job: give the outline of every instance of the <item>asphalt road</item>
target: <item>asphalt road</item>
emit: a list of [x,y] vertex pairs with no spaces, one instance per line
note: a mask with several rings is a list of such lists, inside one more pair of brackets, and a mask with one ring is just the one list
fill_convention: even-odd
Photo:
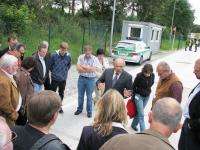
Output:
[[[51,132],[54,133],[62,139],[67,145],[71,147],[72,150],[75,150],[77,146],[83,126],[89,125],[93,122],[93,118],[87,118],[86,113],[85,106],[82,114],[75,116],[74,113],[77,107],[77,84],[78,74],[74,65],[70,70],[67,82],[65,93],[65,97],[63,102],[63,106],[64,114],[60,114],[54,126],[52,127]],[[190,91],[198,82],[193,73],[193,68],[195,60],[200,57],[200,52],[192,52],[181,50],[168,53],[160,53],[153,55],[152,60],[144,63],[152,63],[155,72],[157,64],[161,61],[167,61],[170,65],[172,69],[179,77],[183,83],[184,89],[183,93],[183,97],[181,105],[183,107]],[[156,73],[155,83],[153,86],[151,96],[146,108],[145,109],[145,117],[146,127],[149,127],[147,114],[150,110],[151,106],[151,101],[155,93],[155,89],[158,81],[158,77]],[[134,80],[136,74],[141,71],[142,65],[141,66],[131,63],[127,63],[125,70],[129,72],[133,77]],[[177,150],[177,145],[179,138],[180,134],[180,130],[179,132],[174,134],[170,137],[170,141]],[[130,126],[132,120],[129,119],[129,123],[126,128],[129,133],[134,133]],[[113,59],[109,58],[111,66],[112,64],[112,60]],[[94,112],[93,115],[94,117]]]

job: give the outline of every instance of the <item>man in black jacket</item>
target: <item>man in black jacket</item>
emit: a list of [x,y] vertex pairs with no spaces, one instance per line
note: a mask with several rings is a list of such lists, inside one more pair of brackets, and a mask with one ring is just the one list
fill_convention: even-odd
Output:
[[59,138],[52,134],[48,134],[51,127],[55,122],[57,118],[58,114],[59,109],[60,111],[61,105],[61,100],[58,94],[52,91],[50,91],[46,90],[41,92],[33,94],[28,101],[27,106],[27,114],[28,120],[29,122],[24,126],[16,126],[12,129],[18,136],[14,142],[13,141],[14,146],[14,150],[45,150],[69,150],[69,147],[62,142]]
[[129,95],[132,93],[128,91],[132,89],[132,76],[127,72],[122,69],[125,67],[125,61],[120,58],[118,58],[114,60],[114,68],[106,69],[103,73],[99,79],[96,83],[97,86],[99,90],[100,89],[104,86],[105,86],[105,93],[108,89],[112,88],[115,89],[120,92],[121,95],[125,97],[131,96]]
[[0,58],[6,53],[10,50],[11,50],[11,46],[12,48],[18,41],[17,42],[17,37],[14,35],[12,35],[8,37],[8,47],[5,48],[0,51]]
[[[189,96],[183,111],[183,116],[184,114],[185,120],[182,129],[181,135],[179,141],[178,149],[181,150],[199,150],[200,148],[200,83],[198,83],[194,89],[191,92]],[[196,60],[194,68],[194,74],[195,74],[197,79],[200,79],[200,58]]]
[[34,69],[30,72],[31,76],[33,82],[34,92],[39,92],[43,89],[43,85],[47,76],[48,70],[49,70],[49,66],[47,64],[47,59],[46,61],[45,57],[47,53],[47,45],[43,43],[41,43],[38,48],[38,51],[32,56],[35,60],[36,62],[36,66],[35,64]]

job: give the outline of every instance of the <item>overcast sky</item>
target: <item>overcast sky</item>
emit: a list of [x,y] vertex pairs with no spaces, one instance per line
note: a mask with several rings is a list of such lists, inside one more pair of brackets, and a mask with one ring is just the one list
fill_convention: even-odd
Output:
[[194,23],[197,24],[199,24],[200,26],[200,7],[199,3],[200,1],[198,0],[188,0],[192,7],[192,9],[196,10],[195,11],[195,15],[194,13],[195,17],[195,19]]

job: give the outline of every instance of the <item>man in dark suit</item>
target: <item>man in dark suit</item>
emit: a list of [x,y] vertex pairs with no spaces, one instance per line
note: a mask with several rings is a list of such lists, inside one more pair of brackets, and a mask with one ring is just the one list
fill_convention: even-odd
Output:
[[[200,83],[198,83],[196,87],[192,90],[189,96],[183,111],[183,116],[184,114],[185,120],[182,129],[181,135],[179,141],[178,149],[181,150],[199,150],[200,148]],[[197,79],[200,79],[200,58],[196,60],[194,68],[194,74],[195,74]]]
[[17,42],[17,37],[14,35],[12,35],[8,37],[8,47],[1,50],[0,53],[0,58],[6,53],[10,50],[11,50],[11,46],[12,48],[18,41]]
[[105,93],[108,89],[112,88],[115,89],[120,92],[121,95],[125,97],[129,97],[131,93],[131,92],[128,91],[132,89],[132,76],[130,74],[123,70],[123,69],[125,65],[125,61],[120,58],[118,58],[114,60],[114,68],[110,68],[105,70],[99,79],[96,83],[97,86],[99,90],[100,89],[104,86],[105,86]]

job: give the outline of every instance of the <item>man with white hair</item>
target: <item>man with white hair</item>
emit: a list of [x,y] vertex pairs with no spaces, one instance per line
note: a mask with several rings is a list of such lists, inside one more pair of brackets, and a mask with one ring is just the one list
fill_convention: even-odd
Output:
[[153,105],[152,112],[149,113],[148,118],[149,116],[150,129],[146,130],[143,132],[135,134],[127,134],[116,136],[102,146],[100,150],[114,150],[116,149],[131,150],[175,150],[171,144],[169,143],[168,139],[171,135],[173,133],[177,132],[181,127],[180,121],[182,116],[182,112],[180,104],[173,98],[167,97],[160,99]]
[[16,136],[12,137],[12,133],[10,129],[6,123],[5,119],[4,118],[0,116],[0,150],[13,150],[13,145],[12,140],[16,138]]
[[16,119],[17,121],[18,115],[17,111],[19,110],[21,103],[21,99],[15,80],[13,79],[13,75],[16,74],[18,67],[18,59],[14,56],[8,54],[4,54],[0,59],[0,101],[0,116],[3,116],[6,120],[9,126],[14,126]]
[[156,93],[154,98],[152,102],[152,106],[158,99],[160,99],[164,97],[171,97],[175,99],[180,103],[181,103],[182,97],[183,87],[182,83],[175,73],[172,71],[168,63],[164,61],[161,61],[157,66],[157,70],[156,70],[158,74],[159,78],[158,85],[157,83]]

